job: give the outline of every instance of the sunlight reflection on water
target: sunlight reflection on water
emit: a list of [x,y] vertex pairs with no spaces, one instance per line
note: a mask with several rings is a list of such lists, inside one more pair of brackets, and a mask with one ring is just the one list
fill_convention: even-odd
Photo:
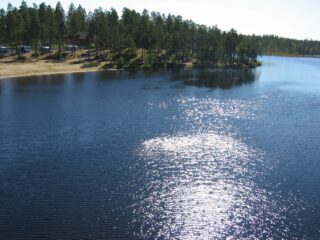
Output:
[[255,117],[254,113],[259,103],[246,101],[187,98],[177,100],[189,125],[187,132],[153,138],[143,142],[140,151],[141,158],[147,166],[146,179],[148,179],[145,189],[138,193],[139,203],[134,207],[136,216],[142,223],[141,231],[138,235],[144,239],[154,238],[163,239],[211,239],[268,238],[273,236],[288,237],[289,228],[286,224],[284,212],[292,205],[289,198],[274,197],[275,193],[267,191],[258,184],[267,172],[262,172],[261,169],[268,170],[269,166],[265,154],[262,150],[252,148],[229,132],[228,122],[229,118],[244,119],[250,119]]

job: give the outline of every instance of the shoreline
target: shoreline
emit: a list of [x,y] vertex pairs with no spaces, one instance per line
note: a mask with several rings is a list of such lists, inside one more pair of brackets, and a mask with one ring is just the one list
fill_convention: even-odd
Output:
[[[104,72],[129,71],[131,70],[125,69],[107,68],[103,68],[104,62],[99,63],[99,65],[92,67],[85,68],[80,64],[72,64],[68,61],[64,62],[49,62],[41,60],[26,62],[8,62],[0,61],[0,81],[21,78],[25,77],[40,76],[58,75],[67,74],[84,73],[97,72]],[[190,66],[186,63],[184,69],[199,68],[205,68],[205,66]],[[222,66],[216,66],[215,69],[228,69],[228,67]],[[232,69],[237,69],[242,68],[238,66],[234,68],[232,66],[228,66]],[[145,70],[141,69],[140,72]]]
[[[58,71],[54,72],[56,71],[49,72],[51,71],[40,73],[25,73],[13,75],[0,76],[0,81],[15,79],[26,77],[34,77],[39,76],[37,77],[44,76],[56,75],[71,74],[81,73],[100,72],[117,72],[117,71],[121,72],[125,71],[129,71],[130,70],[121,69],[117,69],[111,68],[109,69],[86,69],[74,70]],[[225,68],[217,67],[215,68],[207,68],[210,69],[218,69],[220,70],[225,69],[223,70],[232,69],[240,69],[238,68]],[[190,68],[184,68],[187,69],[192,69]],[[140,71],[144,71],[142,70],[137,70]],[[1,63],[0,65],[1,67]]]
[[286,54],[282,53],[284,54],[278,53],[269,53],[261,55],[263,56],[267,56],[282,57],[300,58],[320,58],[320,55],[307,55],[291,54]]
[[112,69],[105,70],[103,69],[85,70],[85,69],[83,70],[76,70],[64,71],[54,72],[38,73],[34,74],[30,73],[24,74],[14,75],[4,76],[0,76],[0,81],[3,80],[7,80],[19,78],[25,77],[40,76],[60,75],[67,74],[84,73],[94,72],[111,71],[116,71]]
[[[70,61],[52,62],[48,62],[43,60],[39,60],[27,62],[6,62],[0,60],[0,81],[21,78],[25,77],[40,76],[59,75],[66,74],[87,73],[94,72],[113,71],[111,72],[120,71],[126,71],[125,69],[107,68],[100,67],[107,62],[102,62],[97,66],[89,68],[82,68],[82,64],[71,64]],[[289,55],[266,54],[261,57],[266,56],[298,58],[320,58],[320,56]],[[20,70],[24,67],[28,67],[26,71]],[[187,69],[193,68],[195,66],[186,66]],[[43,71],[39,71],[39,64],[41,70],[41,67]],[[217,69],[223,69],[223,67],[217,67]]]
[[11,58],[0,59],[0,80],[12,79],[15,78],[37,76],[54,75],[74,73],[78,73],[93,72],[104,71],[103,65],[106,62],[99,62],[94,65],[95,66],[87,67],[84,64],[73,63],[82,59],[70,59],[63,61],[53,61],[41,59],[32,59],[29,61],[16,61]]

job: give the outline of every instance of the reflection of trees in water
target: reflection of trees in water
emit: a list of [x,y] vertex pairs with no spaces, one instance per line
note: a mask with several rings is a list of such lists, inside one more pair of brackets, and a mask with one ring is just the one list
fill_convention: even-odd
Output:
[[[87,79],[108,80],[116,80],[133,79],[163,77],[171,76],[172,81],[181,81],[185,84],[200,87],[205,87],[215,89],[228,89],[245,84],[253,83],[258,77],[258,75],[254,69],[243,69],[239,70],[192,70],[188,71],[184,70],[168,74],[168,72],[150,72],[152,73],[144,72],[133,73],[127,72],[107,72],[87,73],[67,74],[49,75],[15,78],[10,80],[10,84],[15,88],[31,85],[62,85],[68,82],[79,84],[83,82]],[[0,85],[0,93],[1,91],[1,83]]]
[[37,84],[60,85],[59,84],[64,84],[65,79],[64,75],[45,75],[41,76],[35,76],[21,77],[10,80],[13,84],[13,85],[17,87],[21,86],[25,86]]
[[216,70],[208,71],[210,70],[201,71],[203,70],[184,71],[178,72],[173,75],[173,80],[183,81],[183,83],[187,85],[191,85],[199,87],[204,87],[216,89],[216,88],[225,89],[229,89],[233,87],[240,86],[244,84],[249,84],[254,82],[258,77],[256,70],[250,69],[243,69],[239,70]]

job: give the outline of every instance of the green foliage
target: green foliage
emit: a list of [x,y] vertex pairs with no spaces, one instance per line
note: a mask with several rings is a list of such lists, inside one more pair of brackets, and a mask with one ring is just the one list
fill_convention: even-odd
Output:
[[66,59],[71,57],[71,53],[69,52],[57,52],[51,55],[47,56],[47,59],[51,59],[60,60]]
[[126,64],[125,69],[132,70],[139,70],[141,67],[141,62],[138,58],[135,58],[131,59],[127,65]]
[[38,52],[34,53],[30,56],[35,57],[39,57],[41,54]]
[[92,68],[100,66],[99,65],[99,63],[97,62],[88,62],[90,63],[86,63],[81,66],[81,68]]
[[[320,41],[301,41],[270,36],[247,36],[239,34],[233,29],[229,31],[222,31],[215,26],[210,27],[197,24],[189,20],[184,20],[181,16],[165,15],[155,12],[149,13],[146,9],[141,13],[124,7],[121,18],[115,9],[106,10],[99,8],[87,13],[81,5],[77,6],[71,4],[66,14],[59,1],[54,8],[44,3],[30,7],[23,0],[19,8],[8,5],[7,10],[0,9],[0,45],[9,45],[13,47],[21,45],[31,45],[35,51],[40,44],[59,49],[55,57],[60,58],[64,57],[62,49],[64,44],[78,45],[83,48],[95,48],[97,57],[104,59],[109,59],[120,68],[135,68],[139,67],[148,68],[157,68],[179,66],[183,63],[193,61],[203,65],[240,65],[255,66],[258,54],[273,54],[280,53],[287,54],[320,55]],[[110,55],[106,58],[106,52]]]
[[125,61],[123,57],[121,56],[117,61],[117,67],[118,69],[122,69],[125,64]]
[[250,41],[256,43],[263,54],[267,54],[288,55],[320,55],[320,42],[312,40],[297,40],[286,38],[284,38],[272,35],[258,36],[252,35],[247,37]]
[[58,43],[58,57],[61,58],[62,58],[62,51],[63,39],[65,32],[65,13],[60,2],[58,2],[55,9],[54,13],[55,29],[56,40]]

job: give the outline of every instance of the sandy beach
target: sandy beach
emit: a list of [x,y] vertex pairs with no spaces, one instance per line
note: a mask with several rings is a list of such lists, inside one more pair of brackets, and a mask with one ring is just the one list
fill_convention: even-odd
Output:
[[17,59],[17,55],[13,55],[7,56],[0,58],[0,79],[7,79],[26,76],[48,75],[55,74],[73,73],[86,72],[101,71],[106,70],[105,65],[109,63],[108,61],[101,61],[89,60],[85,57],[82,57],[81,54],[87,53],[84,51],[80,51],[76,53],[76,57],[73,57],[71,53],[68,54],[64,60],[59,60],[48,59],[48,54],[41,55],[37,57],[32,57],[30,53],[24,55],[25,59],[26,60],[22,61]]
[[83,64],[75,64],[71,63],[71,60],[68,60],[60,62],[56,62],[44,60],[39,60],[24,62],[10,61],[0,60],[0,79],[4,79],[16,77],[28,76],[41,75],[58,74],[69,73],[84,72],[97,71],[101,71],[104,63],[98,63],[87,67]]

